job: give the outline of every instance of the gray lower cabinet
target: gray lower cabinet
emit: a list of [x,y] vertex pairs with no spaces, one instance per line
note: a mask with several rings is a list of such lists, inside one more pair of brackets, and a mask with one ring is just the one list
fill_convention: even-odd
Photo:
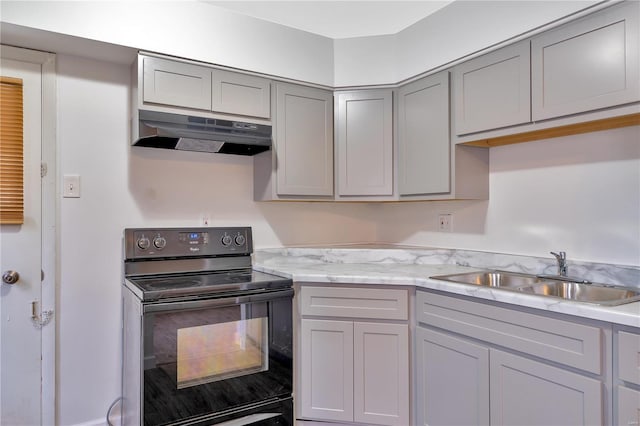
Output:
[[468,61],[454,67],[453,72],[454,112],[455,131],[457,135],[462,135],[531,122],[530,107],[530,42],[526,40]]
[[296,365],[298,370],[296,397],[297,416],[304,419],[385,425],[405,426],[410,424],[409,341],[407,290],[367,288],[310,286],[302,285],[298,294],[298,301],[301,317],[296,345],[299,349]]
[[547,32],[532,39],[532,112],[534,121],[640,101],[640,37],[639,30],[640,2],[630,1]]
[[449,72],[445,71],[403,86],[398,91],[398,158],[399,195],[411,195],[445,193],[451,190],[450,173],[449,94]]
[[417,424],[421,426],[434,425],[467,425],[489,425],[489,349],[485,346],[477,344],[456,336],[424,328],[419,326],[416,330],[416,412]]
[[384,90],[363,90],[337,93],[335,98],[336,108],[336,143],[337,187],[338,196],[393,196],[393,90]]
[[611,392],[612,365],[604,362],[611,359],[612,336],[611,327],[591,321],[575,321],[519,309],[426,291],[418,291],[416,313],[418,324],[416,332],[416,402],[418,424],[423,425],[584,425],[611,424]]
[[623,426],[635,426],[640,425],[640,390],[633,389],[622,386],[617,386],[617,420],[615,424]]
[[353,421],[353,371],[354,367],[353,350],[353,323],[345,321],[310,319],[301,319],[301,360],[300,379],[301,387],[300,391],[301,415],[306,418],[339,421]]
[[522,425],[604,425],[603,408],[603,384],[598,380],[555,367],[520,356],[494,349],[490,351],[490,386],[491,424],[503,426]]
[[409,420],[409,385],[408,381],[409,363],[408,351],[409,345],[407,324],[388,324],[369,322],[358,322],[302,318],[301,323],[301,413],[303,418],[384,425],[407,425]]
[[274,150],[262,153],[254,157],[254,199],[259,200],[289,199],[296,198],[321,198],[332,197],[334,193],[333,96],[331,91],[278,82],[275,86],[275,119],[273,129]]
[[616,372],[614,398],[614,424],[625,426],[634,425],[640,425],[640,329],[625,328],[617,329],[614,338],[614,372]]

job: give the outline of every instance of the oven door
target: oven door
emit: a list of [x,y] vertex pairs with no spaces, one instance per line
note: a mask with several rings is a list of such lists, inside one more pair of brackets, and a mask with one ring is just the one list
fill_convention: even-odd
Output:
[[[143,306],[143,403],[142,412],[144,425],[209,424],[224,422],[231,418],[257,418],[253,415],[260,406],[285,406],[281,411],[290,410],[292,389],[292,305],[293,289],[288,289],[241,296],[148,304]],[[260,417],[259,424],[280,425],[289,424],[287,420],[291,413],[269,412],[272,416]]]

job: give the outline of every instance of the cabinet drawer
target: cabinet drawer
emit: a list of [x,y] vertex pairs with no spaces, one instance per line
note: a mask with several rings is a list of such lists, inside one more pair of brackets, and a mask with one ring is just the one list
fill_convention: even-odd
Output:
[[211,70],[200,66],[151,57],[143,57],[143,102],[205,110],[211,110]]
[[419,291],[417,295],[417,320],[422,323],[472,337],[494,344],[601,375],[602,334],[600,328],[495,306]]
[[324,287],[302,286],[300,293],[300,311],[302,315],[327,316],[351,318],[362,318],[404,320],[408,320],[408,294],[406,290],[363,288],[343,287]]
[[621,380],[640,385],[640,335],[621,331],[618,334],[618,346],[617,350],[618,356],[618,371],[619,379]]

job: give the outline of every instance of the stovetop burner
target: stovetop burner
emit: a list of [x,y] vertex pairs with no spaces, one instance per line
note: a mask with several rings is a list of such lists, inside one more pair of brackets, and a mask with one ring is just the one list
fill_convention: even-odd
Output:
[[147,276],[139,278],[128,278],[128,281],[139,289],[138,294],[143,301],[153,301],[187,296],[200,297],[216,297],[225,296],[231,293],[243,292],[262,289],[268,290],[291,286],[291,281],[285,278],[257,271],[248,270],[242,271],[189,274],[180,274],[153,276]]

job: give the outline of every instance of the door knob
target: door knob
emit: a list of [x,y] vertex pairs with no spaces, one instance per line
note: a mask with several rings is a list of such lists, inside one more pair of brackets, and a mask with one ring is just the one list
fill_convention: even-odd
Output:
[[3,272],[2,279],[5,284],[14,284],[18,281],[20,277],[18,272],[10,270]]

